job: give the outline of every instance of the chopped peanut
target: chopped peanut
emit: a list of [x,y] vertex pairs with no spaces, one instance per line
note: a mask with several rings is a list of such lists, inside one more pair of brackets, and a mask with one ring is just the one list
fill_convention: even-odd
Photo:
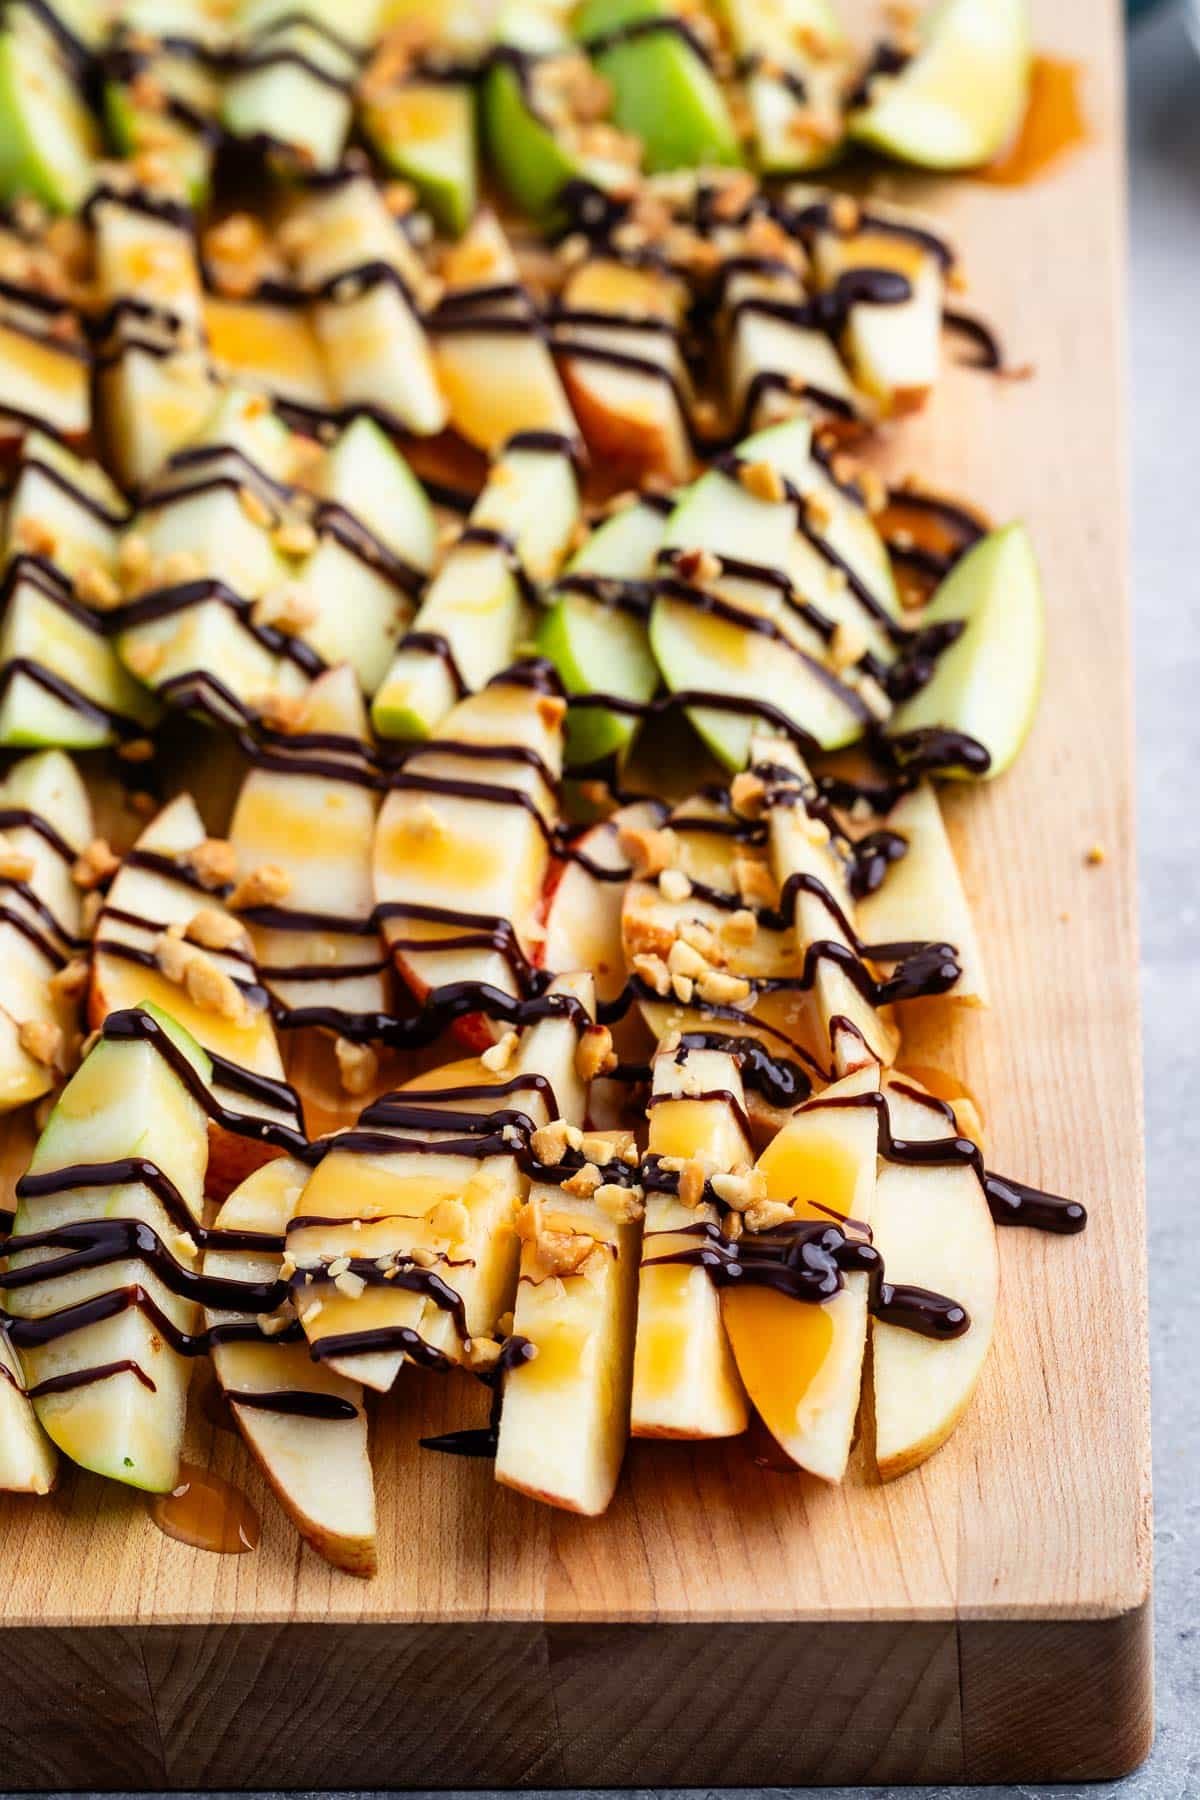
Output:
[[201,843],[185,853],[184,860],[206,888],[216,889],[229,885],[235,880],[237,872],[236,854],[232,845],[223,839],[205,838]]
[[582,1037],[577,1047],[575,1059],[576,1072],[580,1080],[586,1084],[615,1067],[617,1060],[614,1052],[611,1033],[605,1025],[590,1026]]
[[288,871],[276,864],[261,864],[240,879],[229,898],[229,905],[234,910],[277,905],[287,898],[292,889],[292,879]]
[[72,865],[71,874],[76,886],[85,891],[95,889],[106,883],[119,867],[120,860],[105,839],[94,838]]

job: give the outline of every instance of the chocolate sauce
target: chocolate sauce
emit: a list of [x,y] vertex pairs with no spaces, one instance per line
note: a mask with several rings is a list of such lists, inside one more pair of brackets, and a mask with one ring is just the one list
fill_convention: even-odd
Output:
[[523,1336],[511,1335],[501,1344],[499,1356],[489,1368],[475,1372],[481,1382],[492,1389],[493,1396],[488,1425],[483,1428],[470,1428],[419,1440],[420,1447],[445,1454],[475,1458],[494,1458],[498,1452],[499,1430],[502,1407],[504,1378],[510,1370],[536,1357],[538,1347]]
[[964,359],[966,366],[992,373],[1001,373],[1006,369],[1006,363],[1000,340],[992,327],[977,316],[958,309],[944,308],[942,316],[943,327],[949,332],[966,339],[976,352],[975,356]]
[[790,1110],[810,1097],[813,1085],[813,1074],[800,1061],[772,1053],[759,1037],[709,1031],[686,1031],[680,1037],[680,1051],[675,1060],[683,1060],[687,1051],[693,1049],[714,1050],[733,1057],[738,1063],[744,1088],[759,1093],[767,1105],[779,1110]]
[[225,1390],[225,1399],[231,1407],[267,1411],[282,1415],[329,1421],[348,1421],[360,1417],[359,1408],[347,1399],[329,1393],[294,1389],[264,1391]]

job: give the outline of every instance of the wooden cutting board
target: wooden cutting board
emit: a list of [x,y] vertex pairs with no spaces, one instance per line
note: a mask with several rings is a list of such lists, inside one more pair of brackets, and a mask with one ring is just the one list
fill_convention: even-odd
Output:
[[950,796],[952,824],[990,960],[995,1002],[990,1014],[914,1021],[905,1057],[954,1069],[984,1101],[992,1165],[1087,1201],[1092,1223],[1082,1239],[1002,1232],[1003,1294],[998,1338],[970,1415],[940,1455],[891,1487],[871,1483],[861,1456],[841,1489],[756,1468],[744,1443],[633,1446],[618,1500],[598,1522],[558,1515],[493,1486],[489,1466],[421,1453],[417,1436],[479,1421],[487,1400],[472,1384],[405,1372],[375,1431],[383,1568],[372,1584],[333,1573],[301,1547],[234,1436],[197,1417],[190,1449],[245,1490],[264,1520],[258,1553],[218,1558],[166,1539],[135,1497],[89,1476],[71,1475],[48,1502],[0,1501],[0,1784],[7,1788],[554,1786],[975,1782],[1116,1777],[1143,1757],[1151,1732],[1149,1456],[1122,377],[1123,174],[1118,21],[1091,0],[1040,0],[1038,50],[1079,61],[1090,142],[1025,188],[885,176],[888,191],[928,207],[963,251],[977,303],[1036,379],[1011,383],[952,369],[928,418],[899,435],[890,463],[1033,526],[1049,602],[1049,652],[1044,701],[1032,739],[1016,770],[990,788]]

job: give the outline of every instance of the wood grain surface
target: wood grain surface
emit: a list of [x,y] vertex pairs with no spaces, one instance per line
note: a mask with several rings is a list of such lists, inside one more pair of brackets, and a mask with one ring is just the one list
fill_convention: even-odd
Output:
[[1037,48],[1081,61],[1090,141],[1028,188],[879,175],[874,188],[926,207],[963,251],[975,305],[1000,325],[1013,362],[1034,364],[1035,379],[1007,383],[951,366],[929,413],[884,448],[884,463],[1031,525],[1046,581],[1049,639],[1045,694],[1033,737],[1015,770],[989,788],[949,796],[952,830],[989,958],[994,998],[990,1013],[908,1012],[905,1057],[954,1069],[984,1102],[991,1165],[1086,1201],[1092,1222],[1082,1239],[1001,1232],[1002,1300],[997,1340],[966,1422],[932,1462],[887,1488],[872,1481],[860,1450],[842,1488],[755,1468],[743,1443],[633,1446],[612,1510],[595,1522],[553,1512],[493,1486],[490,1467],[421,1453],[417,1436],[483,1420],[488,1398],[471,1384],[406,1370],[374,1421],[382,1568],[371,1584],[333,1572],[302,1548],[236,1438],[195,1418],[189,1450],[243,1487],[263,1514],[263,1544],[253,1556],[206,1556],[159,1535],[135,1495],[76,1473],[48,1501],[0,1500],[0,1787],[709,1784],[742,1782],[1006,1780],[1116,1776],[1146,1753],[1150,1728],[1148,1407],[1122,380],[1123,145],[1116,13],[1089,0],[1040,0]]

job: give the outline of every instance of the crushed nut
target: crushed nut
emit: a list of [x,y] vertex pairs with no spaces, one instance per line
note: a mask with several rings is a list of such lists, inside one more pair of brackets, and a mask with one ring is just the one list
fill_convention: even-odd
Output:
[[343,1297],[353,1300],[359,1298],[365,1290],[367,1284],[364,1278],[350,1269],[341,1273],[334,1278],[333,1284],[335,1288]]
[[695,988],[695,982],[693,977],[680,973],[671,974],[670,982],[672,994],[681,1004],[686,1006],[692,1004]]
[[21,1048],[37,1063],[48,1068],[56,1066],[63,1055],[65,1034],[59,1025],[45,1019],[30,1019],[21,1022],[18,1028],[18,1040]]
[[256,696],[251,703],[263,726],[270,731],[283,735],[298,733],[304,730],[308,714],[308,703],[306,697],[285,694],[276,690],[270,690]]
[[205,888],[213,890],[228,886],[236,879],[237,869],[236,851],[227,840],[206,837],[201,843],[185,853],[184,860]]
[[272,628],[289,636],[296,636],[312,625],[319,616],[319,606],[305,591],[294,584],[285,582],[269,590],[255,601],[251,609],[251,620],[254,626]]
[[442,1200],[437,1203],[427,1216],[426,1222],[430,1230],[436,1237],[445,1238],[454,1243],[461,1241],[468,1235],[470,1218],[467,1208],[460,1200]]
[[156,746],[153,740],[147,737],[139,737],[122,741],[118,746],[117,753],[122,760],[131,763],[143,763],[153,760],[156,753]]
[[74,591],[81,603],[99,611],[109,611],[120,605],[123,597],[121,588],[114,577],[98,564],[84,563],[77,571],[74,578]]
[[686,549],[677,553],[674,558],[675,566],[686,581],[704,587],[718,580],[723,572],[723,565],[719,557],[707,549]]
[[585,1084],[589,1083],[599,1075],[608,1073],[616,1065],[617,1059],[613,1049],[612,1035],[606,1025],[589,1026],[583,1035],[576,1049],[575,1070],[580,1080]]
[[665,997],[671,990],[671,977],[665,961],[657,955],[644,953],[633,956],[631,965],[633,973],[647,984],[653,992],[661,997]]
[[783,1201],[762,1200],[748,1207],[742,1215],[746,1227],[753,1232],[768,1231],[791,1221],[795,1216],[791,1207]]
[[105,839],[97,837],[93,839],[72,865],[71,874],[75,885],[85,891],[96,889],[105,883],[113,876],[120,865],[120,860]]
[[72,959],[51,977],[48,984],[52,992],[65,998],[76,998],[86,990],[90,977],[89,964],[85,958],[77,957]]
[[830,223],[835,231],[842,235],[851,235],[859,229],[861,222],[861,209],[857,200],[846,194],[836,194],[829,203],[828,212]]
[[162,665],[166,657],[166,644],[144,640],[129,645],[123,652],[123,659],[127,667],[142,680],[148,681]]
[[645,1209],[642,1191],[638,1186],[629,1188],[613,1183],[601,1184],[593,1195],[594,1203],[617,1224],[631,1223],[644,1217]]
[[1106,850],[1102,843],[1096,842],[1091,845],[1086,853],[1085,862],[1090,866],[1098,866],[1106,862]]
[[695,978],[705,975],[709,969],[709,965],[701,953],[679,937],[671,946],[667,960],[667,966],[671,974]]
[[57,535],[47,522],[33,516],[24,516],[17,521],[14,532],[19,547],[30,554],[52,560],[57,547]]
[[342,1090],[350,1095],[361,1095],[371,1090],[377,1078],[379,1062],[377,1053],[370,1045],[357,1043],[339,1035],[335,1041],[335,1053]]
[[702,999],[713,1004],[731,1004],[744,1000],[750,996],[752,989],[750,981],[746,978],[710,969],[696,985]]
[[224,1018],[237,1022],[244,1019],[248,1007],[245,997],[235,981],[215,964],[205,952],[194,948],[189,954],[184,974],[184,986],[191,999],[204,1010],[212,1011]]
[[735,775],[730,787],[730,802],[736,812],[743,817],[752,819],[760,816],[764,808],[767,793],[766,785],[760,776],[749,770],[743,770]]
[[245,941],[245,929],[239,922],[217,908],[204,907],[195,912],[185,926],[184,936],[205,949],[220,950],[226,949]]
[[558,1166],[565,1155],[568,1143],[568,1129],[566,1121],[559,1119],[536,1130],[531,1136],[531,1146],[534,1155],[540,1163],[548,1167]]
[[593,1162],[587,1162],[560,1185],[563,1192],[577,1198],[589,1199],[602,1184],[602,1177],[599,1169]]
[[691,881],[681,868],[668,868],[661,872],[658,879],[659,891],[665,899],[675,903],[682,902],[690,896],[692,889]]
[[754,497],[766,503],[778,504],[786,498],[786,489],[784,481],[778,470],[771,464],[763,460],[738,464],[738,479],[742,487]]
[[717,1173],[710,1180],[714,1192],[727,1208],[740,1212],[766,1199],[767,1187],[765,1174],[756,1168],[741,1172]]
[[287,870],[276,864],[263,864],[252,870],[240,879],[229,898],[229,906],[235,910],[277,905],[287,898],[292,889],[292,879]]
[[677,835],[668,828],[657,829],[622,825],[618,831],[618,846],[622,854],[627,857],[634,872],[639,878],[648,879],[677,864],[681,852]]
[[751,944],[757,935],[758,919],[755,913],[747,908],[739,908],[724,919],[719,928],[719,934],[724,943],[736,946],[745,946]]
[[678,1198],[685,1207],[694,1208],[703,1201],[708,1175],[704,1163],[696,1157],[685,1162],[679,1174]]
[[273,543],[282,554],[293,556],[306,556],[315,549],[318,541],[315,529],[309,522],[302,520],[285,520],[278,525],[273,534]]
[[36,865],[33,857],[27,853],[18,851],[4,844],[0,844],[0,880],[7,881],[27,882],[34,874]]
[[864,632],[843,621],[836,624],[829,646],[829,656],[834,669],[840,672],[859,662],[869,646]]
[[508,1067],[518,1046],[518,1037],[516,1031],[510,1030],[503,1034],[501,1038],[482,1053],[481,1062],[485,1068],[494,1073],[500,1073]]
[[733,876],[736,887],[741,896],[749,905],[774,906],[779,898],[778,886],[767,864],[763,860],[741,854],[734,859]]

